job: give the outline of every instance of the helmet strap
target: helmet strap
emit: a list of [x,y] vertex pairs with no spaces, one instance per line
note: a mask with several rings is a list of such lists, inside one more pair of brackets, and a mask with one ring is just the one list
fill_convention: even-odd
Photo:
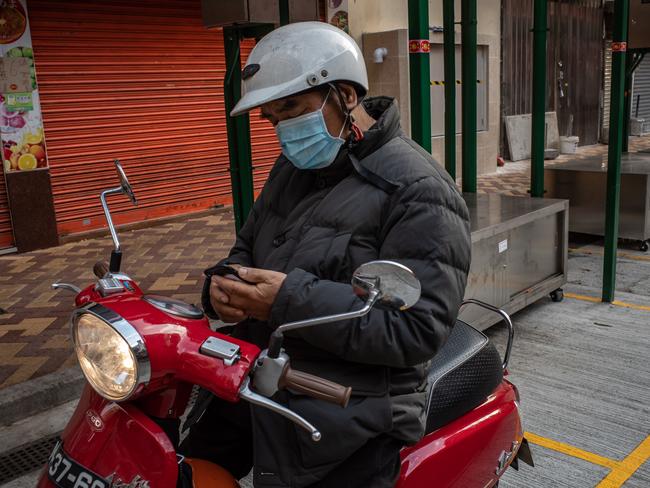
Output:
[[[341,131],[341,135],[345,127],[349,121],[350,125],[350,129],[353,135],[354,140],[357,141],[363,139],[363,131],[355,124],[355,120],[352,114],[352,110],[361,104],[364,98],[360,98],[356,106],[352,109],[348,109],[345,103],[341,92],[339,88],[336,84],[332,83],[328,83],[330,90],[334,90],[337,96],[341,109],[345,116],[345,119]],[[329,91],[328,94],[329,97]]]

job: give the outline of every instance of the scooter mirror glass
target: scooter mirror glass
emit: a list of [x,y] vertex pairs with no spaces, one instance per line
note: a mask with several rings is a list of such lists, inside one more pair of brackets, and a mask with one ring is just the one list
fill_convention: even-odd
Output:
[[120,179],[121,187],[123,191],[128,197],[134,205],[137,205],[137,201],[131,186],[128,180],[119,160],[114,160],[115,166],[116,166],[116,170]]
[[407,267],[395,262],[382,260],[369,262],[362,265],[353,273],[352,284],[355,294],[363,298],[367,297],[371,291],[376,290],[380,294],[376,305],[398,310],[405,310],[411,307],[419,300],[421,292],[421,284],[412,271]]

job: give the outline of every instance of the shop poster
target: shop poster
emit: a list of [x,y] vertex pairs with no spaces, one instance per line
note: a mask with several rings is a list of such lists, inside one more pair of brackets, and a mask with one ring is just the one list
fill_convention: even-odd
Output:
[[2,158],[5,172],[28,171],[48,167],[45,146],[43,124],[35,72],[31,37],[25,0],[0,0],[0,134],[2,142]]
[[348,0],[327,0],[327,18],[330,24],[340,28],[345,32],[349,34],[348,15]]

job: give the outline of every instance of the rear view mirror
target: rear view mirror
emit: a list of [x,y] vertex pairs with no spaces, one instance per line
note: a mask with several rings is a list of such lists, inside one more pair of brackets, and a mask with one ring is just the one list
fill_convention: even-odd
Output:
[[122,167],[118,159],[114,160],[117,173],[120,180],[122,191],[132,201],[133,205],[137,205],[137,201],[131,186]]
[[421,292],[421,284],[412,271],[407,267],[395,262],[382,260],[369,262],[362,265],[353,273],[352,284],[355,294],[364,299],[368,297],[373,290],[379,293],[377,303],[382,306],[397,310],[405,310],[411,307],[419,300]]

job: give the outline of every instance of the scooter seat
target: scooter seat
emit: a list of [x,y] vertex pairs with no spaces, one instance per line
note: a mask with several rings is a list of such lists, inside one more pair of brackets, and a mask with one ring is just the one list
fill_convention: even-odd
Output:
[[485,335],[459,319],[455,325],[447,341],[431,362],[428,378],[427,425],[426,430],[427,434],[445,425],[481,404],[501,382],[503,378],[502,362],[498,351]]

